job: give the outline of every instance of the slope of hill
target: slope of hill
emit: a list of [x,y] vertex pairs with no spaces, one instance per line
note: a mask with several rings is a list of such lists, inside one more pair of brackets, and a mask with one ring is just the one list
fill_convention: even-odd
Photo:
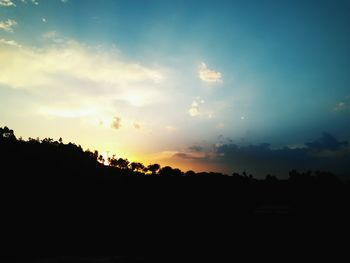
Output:
[[347,213],[349,196],[349,183],[339,181],[337,177],[329,173],[317,172],[300,173],[292,171],[288,180],[279,180],[273,176],[267,176],[265,180],[258,180],[250,175],[235,173],[229,176],[217,173],[195,173],[191,171],[184,173],[180,170],[169,167],[161,167],[157,164],[146,166],[139,163],[130,163],[125,159],[113,157],[107,160],[109,165],[102,165],[106,160],[96,152],[84,151],[81,147],[71,143],[64,144],[60,138],[59,142],[49,138],[41,140],[37,139],[30,139],[26,141],[16,138],[13,130],[6,127],[0,129],[0,162],[1,172],[0,181],[4,191],[12,191],[12,202],[17,201],[23,209],[27,210],[31,203],[55,206],[65,204],[66,208],[73,210],[78,209],[88,210],[92,207],[101,213],[105,213],[117,205],[122,214],[135,214],[134,220],[151,213],[157,214],[161,213],[164,218],[174,218],[181,215],[195,215],[198,219],[213,215],[227,219],[233,218],[232,214],[243,215],[252,215],[256,217],[274,216],[283,217],[295,215],[300,216],[315,216],[327,214],[342,216]]

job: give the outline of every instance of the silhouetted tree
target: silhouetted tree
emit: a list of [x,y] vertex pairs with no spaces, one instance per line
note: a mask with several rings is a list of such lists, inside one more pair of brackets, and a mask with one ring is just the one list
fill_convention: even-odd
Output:
[[16,140],[16,137],[13,130],[9,129],[6,125],[4,128],[0,128],[0,139],[12,140]]
[[142,163],[138,162],[133,162],[129,164],[130,169],[133,171],[142,172],[145,167]]
[[150,171],[154,176],[160,168],[160,165],[158,164],[152,164],[147,167],[148,171]]
[[42,143],[46,144],[50,144],[53,143],[54,140],[51,138],[46,138],[42,140]]
[[185,175],[186,176],[195,176],[196,174],[194,171],[190,170],[186,172]]
[[111,156],[113,157],[108,157],[108,162],[109,166],[116,167],[117,167],[117,158],[116,160],[115,155]]
[[129,161],[127,159],[119,158],[116,162],[116,166],[120,168],[121,169],[127,169],[129,164]]
[[103,156],[101,155],[99,155],[98,160],[101,164],[104,164],[105,162],[105,160]]
[[167,176],[172,175],[173,169],[171,167],[167,166],[163,167],[159,170],[159,175],[163,176]]
[[266,182],[270,183],[274,183],[278,182],[278,180],[276,176],[273,176],[268,174],[265,179]]

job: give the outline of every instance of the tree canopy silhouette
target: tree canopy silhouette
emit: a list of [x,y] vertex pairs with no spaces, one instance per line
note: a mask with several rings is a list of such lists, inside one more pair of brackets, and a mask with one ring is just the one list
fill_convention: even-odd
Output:
[[[184,172],[179,169],[168,166],[162,167],[158,164],[145,165],[139,162],[131,162],[127,159],[113,155],[106,160],[98,151],[83,150],[81,146],[73,143],[63,143],[62,137],[57,141],[51,138],[37,139],[30,138],[26,141],[21,138],[17,139],[13,130],[5,127],[0,129],[0,164],[2,171],[1,179],[19,182],[54,184],[61,182],[65,185],[91,183],[95,184],[99,183],[113,185],[118,188],[124,186],[129,189],[138,186],[138,194],[146,195],[146,191],[153,188],[141,188],[138,184],[125,185],[125,178],[173,178],[172,185],[181,190],[181,195],[189,194],[194,189],[202,192],[203,203],[206,199],[205,193],[210,195],[213,199],[223,203],[230,202],[237,205],[241,211],[257,211],[258,216],[262,213],[271,213],[271,206],[267,209],[258,209],[265,204],[280,204],[290,208],[289,213],[316,211],[320,212],[329,209],[341,211],[345,208],[345,200],[349,200],[349,182],[343,182],[330,172],[315,171],[299,172],[295,170],[291,171],[288,179],[282,180],[274,175],[267,175],[264,180],[258,180],[246,172],[240,173],[234,172],[230,175],[213,172],[202,172],[198,173],[191,171]],[[200,189],[197,185],[187,189],[180,185],[177,178],[191,178],[199,181],[203,184]],[[162,191],[162,195],[168,196],[172,193],[179,198],[180,192],[173,192],[169,186],[163,186],[157,190]],[[329,143],[336,147],[331,139],[325,137]],[[211,195],[216,192],[216,196]]]

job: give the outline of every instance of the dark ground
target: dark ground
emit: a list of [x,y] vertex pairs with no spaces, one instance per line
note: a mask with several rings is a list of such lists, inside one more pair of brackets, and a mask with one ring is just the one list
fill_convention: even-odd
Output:
[[[55,252],[61,248],[67,248],[63,252],[76,251],[113,251],[121,246],[114,243],[120,243],[129,248],[140,248],[159,251],[159,245],[175,250],[195,246],[200,242],[208,244],[208,240],[215,243],[235,239],[240,231],[247,237],[251,232],[255,237],[268,238],[273,232],[286,236],[290,233],[310,233],[312,229],[323,235],[328,228],[334,232],[343,233],[344,227],[349,225],[350,199],[350,182],[340,182],[334,175],[326,173],[305,173],[291,172],[289,180],[279,180],[273,177],[268,177],[264,180],[257,180],[245,174],[228,176],[206,173],[187,175],[173,175],[173,169],[164,174],[156,173],[151,176],[118,167],[107,167],[98,163],[95,155],[84,151],[76,145],[57,142],[32,140],[27,142],[18,140],[14,137],[13,132],[6,132],[0,139],[0,236],[4,241],[3,251],[29,251],[37,254]],[[42,256],[12,257],[0,257],[3,263],[111,263],[156,262],[169,263],[169,256],[165,260],[159,257],[109,256]],[[177,263],[183,260],[171,260]]]
[[144,262],[146,258],[139,256],[1,256],[0,259],[2,263],[133,263]]

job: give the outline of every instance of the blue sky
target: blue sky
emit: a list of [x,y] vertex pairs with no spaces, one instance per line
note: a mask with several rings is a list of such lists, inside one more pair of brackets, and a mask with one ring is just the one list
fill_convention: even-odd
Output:
[[[86,148],[95,148],[106,155],[112,152],[128,158],[177,166],[183,169],[231,171],[249,169],[234,161],[221,163],[219,159],[219,146],[235,144],[245,146],[251,144],[270,143],[272,148],[300,145],[320,137],[325,131],[342,140],[349,140],[350,88],[350,0],[327,1],[218,1],[84,0],[36,0],[0,0],[0,124],[10,126],[24,137],[35,136],[62,138],[80,143]],[[200,146],[201,151],[193,151],[191,146]]]

